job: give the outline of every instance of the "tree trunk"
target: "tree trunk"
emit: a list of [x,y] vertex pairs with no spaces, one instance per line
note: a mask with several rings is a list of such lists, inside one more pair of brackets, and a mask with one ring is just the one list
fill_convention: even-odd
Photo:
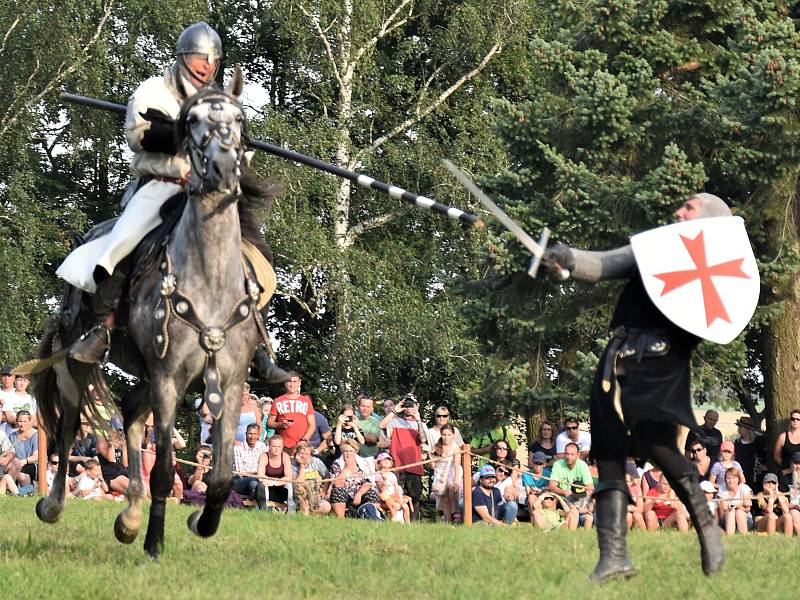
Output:
[[768,430],[768,443],[772,444],[779,433],[787,429],[789,413],[800,404],[800,326],[800,274],[795,274],[790,291],[785,299],[784,311],[772,320],[765,342],[764,386],[765,390],[765,411]]

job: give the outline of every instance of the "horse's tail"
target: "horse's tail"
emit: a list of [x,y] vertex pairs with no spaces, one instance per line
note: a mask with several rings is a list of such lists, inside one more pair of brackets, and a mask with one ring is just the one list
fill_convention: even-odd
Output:
[[[32,376],[32,386],[37,403],[38,419],[50,437],[55,435],[60,409],[60,392],[55,371],[51,366]],[[49,358],[53,352],[53,344],[58,332],[58,316],[51,316],[46,323],[37,355],[40,359]]]

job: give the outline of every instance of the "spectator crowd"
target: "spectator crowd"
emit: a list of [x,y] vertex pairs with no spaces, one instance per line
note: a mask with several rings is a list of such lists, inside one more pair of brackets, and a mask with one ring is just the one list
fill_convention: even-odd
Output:
[[[464,502],[463,452],[468,447],[475,470],[471,484],[473,524],[506,526],[525,521],[542,530],[592,528],[594,507],[591,495],[598,475],[590,457],[592,433],[575,418],[567,418],[560,428],[545,420],[527,449],[527,469],[516,458],[522,449],[498,409],[493,426],[465,441],[447,406],[436,406],[430,424],[424,421],[414,394],[382,402],[377,415],[374,399],[364,393],[342,406],[332,423],[314,407],[310,397],[301,393],[301,375],[292,371],[284,394],[274,399],[254,395],[245,383],[233,457],[234,481],[226,506],[237,508],[251,505],[259,509],[404,522],[419,520],[423,503],[446,523],[462,523]],[[686,437],[685,454],[697,469],[709,508],[724,533],[800,534],[800,410],[791,411],[788,429],[779,435],[770,454],[754,421],[746,415],[737,420],[737,439],[727,441],[716,427],[719,414],[709,409],[701,426]],[[38,442],[35,399],[27,392],[28,380],[5,365],[0,373],[0,495],[34,494],[38,479]],[[82,414],[78,434],[68,457],[68,494],[79,499],[123,500],[129,478],[126,443],[120,422],[109,414],[105,428],[93,428],[89,418]],[[657,465],[643,464],[630,456],[626,476],[631,499],[628,509],[628,527],[651,531],[668,528],[687,531],[692,525],[688,514]],[[176,461],[171,501],[202,505],[214,456],[210,441],[212,420],[204,406],[197,406],[200,436],[194,461]],[[142,477],[147,490],[156,454],[151,420],[147,420],[143,437]],[[45,477],[50,485],[60,462],[58,454],[48,455]],[[186,449],[187,442],[176,429],[173,450]]]

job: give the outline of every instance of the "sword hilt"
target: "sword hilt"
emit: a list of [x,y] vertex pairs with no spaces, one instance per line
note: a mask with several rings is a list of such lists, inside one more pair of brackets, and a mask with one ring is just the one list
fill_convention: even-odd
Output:
[[[551,232],[548,227],[544,227],[538,243],[541,249],[541,253],[533,256],[529,264],[528,273],[529,277],[536,278],[541,261],[545,253]],[[557,263],[551,265],[547,265],[548,268],[559,281],[566,281],[570,276],[570,272]]]

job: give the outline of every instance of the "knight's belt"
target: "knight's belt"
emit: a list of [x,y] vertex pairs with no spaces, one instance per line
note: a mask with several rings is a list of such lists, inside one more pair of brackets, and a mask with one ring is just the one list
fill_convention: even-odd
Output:
[[668,334],[663,330],[655,328],[628,328],[624,326],[619,326],[613,331],[613,335],[607,349],[602,367],[602,387],[605,392],[610,392],[612,379],[616,380],[617,376],[622,374],[618,368],[618,359],[633,358],[638,364],[645,358],[664,356],[670,351],[670,340]]

